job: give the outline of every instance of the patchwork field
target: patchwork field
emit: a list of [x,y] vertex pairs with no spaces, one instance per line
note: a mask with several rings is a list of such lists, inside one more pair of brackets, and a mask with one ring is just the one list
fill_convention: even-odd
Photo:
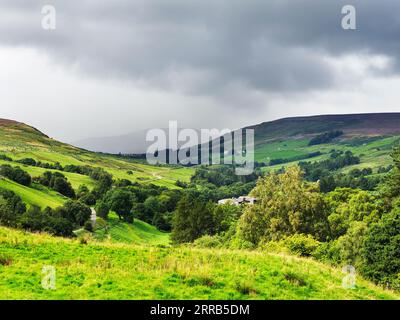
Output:
[[[345,151],[350,151],[355,155],[360,157],[360,164],[355,165],[344,168],[344,172],[356,168],[363,168],[368,167],[375,169],[381,166],[386,166],[391,164],[391,159],[390,154],[394,146],[399,146],[400,140],[400,136],[384,137],[378,136],[371,138],[355,138],[339,140],[335,142],[312,146],[308,146],[309,140],[302,139],[300,140],[287,140],[265,144],[256,148],[255,153],[255,160],[261,162],[267,162],[275,159],[290,159],[286,163],[264,167],[264,171],[275,170],[298,163],[300,161],[309,161],[314,162],[323,160],[328,158],[330,150]],[[306,156],[319,151],[322,154],[309,158]],[[291,161],[290,158],[298,156],[303,159]]]

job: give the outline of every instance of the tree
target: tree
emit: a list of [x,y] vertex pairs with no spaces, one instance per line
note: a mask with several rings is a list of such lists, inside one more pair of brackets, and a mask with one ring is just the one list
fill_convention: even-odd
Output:
[[238,225],[240,237],[256,245],[262,240],[279,240],[287,236],[298,234],[310,234],[318,240],[326,239],[330,232],[327,217],[327,211],[325,202],[319,191],[318,185],[306,182],[302,179],[302,172],[298,166],[287,168],[285,173],[279,174],[273,173],[263,178],[259,179],[256,186],[251,192],[251,196],[256,197],[258,200],[256,204],[246,207]]
[[133,201],[131,193],[125,190],[119,189],[115,189],[108,191],[105,197],[107,203],[110,209],[115,212],[118,216],[120,220],[124,220],[127,222],[133,223],[133,215],[131,211],[133,203]]
[[65,178],[61,177],[56,177],[53,182],[52,188],[56,191],[65,196],[71,198],[75,198],[75,193],[71,185]]
[[88,194],[89,194],[90,191],[86,185],[80,185],[76,194],[76,195],[78,199]]
[[23,214],[20,220],[20,224],[23,229],[26,229],[32,231],[39,231],[43,230],[46,225],[46,221],[47,221],[46,217],[42,212],[40,208],[36,206],[31,206],[27,211],[27,212]]
[[219,233],[228,231],[231,226],[238,220],[242,213],[241,208],[237,206],[229,204],[225,204],[221,205],[216,205],[213,211],[214,227],[215,233]]
[[91,214],[91,208],[79,201],[68,200],[60,209],[61,211],[61,215],[76,225],[83,226],[86,221],[90,218]]
[[105,201],[99,201],[95,208],[97,216],[105,220],[107,220],[110,209],[108,205]]
[[13,227],[17,227],[19,222],[20,216],[26,211],[26,207],[19,196],[17,196],[14,192],[6,190],[0,189],[0,224],[3,225]]
[[192,242],[196,239],[206,234],[213,234],[213,221],[212,204],[202,201],[192,194],[185,194],[178,203],[173,219],[173,227],[171,237],[175,243],[179,243]]
[[156,196],[149,196],[144,202],[144,211],[145,217],[144,221],[151,223],[154,217],[157,213],[161,213],[165,211],[161,208],[161,204]]
[[62,174],[58,172],[54,172],[46,171],[38,179],[37,177],[37,181],[41,184],[50,188],[63,195],[72,199],[76,198],[75,192],[71,185],[68,181],[66,177]]
[[372,225],[367,232],[362,251],[362,255],[364,260],[362,268],[362,273],[368,278],[379,283],[385,284],[389,283],[392,288],[400,285],[400,281],[398,277],[400,273],[400,204],[398,203],[394,209],[390,213],[384,214],[379,222]]
[[350,225],[345,235],[341,236],[336,242],[336,246],[339,250],[342,264],[352,265],[357,268],[362,265],[362,260],[361,253],[366,232],[368,227],[366,223],[361,221],[355,221],[350,223]]

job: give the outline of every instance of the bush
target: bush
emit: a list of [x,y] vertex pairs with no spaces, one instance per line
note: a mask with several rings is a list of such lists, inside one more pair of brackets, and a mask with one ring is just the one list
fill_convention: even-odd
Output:
[[314,239],[311,235],[297,234],[286,238],[283,242],[285,246],[289,249],[291,253],[302,256],[312,256],[315,251],[319,246],[320,242]]
[[244,240],[239,236],[237,234],[233,236],[228,245],[230,249],[237,249],[252,250],[256,248],[256,247],[252,242]]
[[84,227],[85,230],[91,232],[93,232],[93,225],[91,221],[89,220],[85,222]]
[[37,164],[35,160],[31,158],[23,158],[25,159],[16,160],[16,162],[26,165],[32,166],[36,166]]
[[0,160],[9,161],[9,162],[13,161],[13,159],[3,154],[0,154]]
[[208,248],[219,248],[223,246],[223,242],[221,238],[222,237],[216,236],[218,235],[212,236],[209,235],[205,235],[199,238],[194,241],[194,245],[197,247]]

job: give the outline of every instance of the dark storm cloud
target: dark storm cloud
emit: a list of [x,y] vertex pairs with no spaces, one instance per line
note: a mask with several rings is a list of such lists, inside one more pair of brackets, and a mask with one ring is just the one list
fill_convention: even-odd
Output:
[[[47,51],[55,63],[67,63],[78,67],[92,76],[103,78],[115,77],[139,82],[147,86],[194,94],[217,96],[233,86],[269,92],[287,92],[331,88],[337,85],[333,66],[327,62],[326,57],[336,57],[346,54],[380,54],[391,58],[393,62],[391,72],[399,72],[400,2],[395,0],[364,0],[352,1],[294,0],[246,1],[240,0],[210,1],[164,0],[155,1],[147,0],[135,1],[127,0],[101,1],[95,0],[73,1],[33,1],[5,0],[0,5],[0,44],[36,47]],[[57,30],[48,32],[40,28],[40,9],[43,4],[53,4],[57,11]],[[353,4],[357,10],[357,31],[344,31],[341,27],[341,7],[347,4]]]

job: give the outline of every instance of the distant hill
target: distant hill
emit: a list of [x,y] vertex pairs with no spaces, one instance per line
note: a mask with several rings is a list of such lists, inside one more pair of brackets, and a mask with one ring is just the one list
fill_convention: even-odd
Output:
[[[391,136],[400,134],[400,113],[370,113],[367,114],[321,115],[317,116],[297,117],[285,118],[246,127],[246,129],[255,129],[255,140],[256,146],[271,141],[295,138],[311,138],[321,133],[333,130],[340,130],[344,132],[344,138],[351,138],[355,136]],[[81,140],[71,143],[74,145],[88,150],[100,152],[129,154],[146,152],[147,144],[145,140],[146,134],[146,130],[136,132],[119,136],[91,138]]]
[[264,122],[260,124],[246,127],[248,129],[254,129],[256,142],[260,143],[260,141],[282,139],[292,137],[311,137],[324,132],[335,130],[340,130],[344,132],[347,137],[357,136],[369,136],[388,135],[388,136],[400,134],[400,113],[371,113],[367,114],[353,114],[331,115],[324,115],[304,117],[297,117],[285,118],[269,122]]
[[83,139],[76,141],[72,142],[72,144],[78,147],[97,152],[102,152],[116,154],[120,153],[129,154],[134,154],[143,153],[147,149],[146,144],[146,130],[134,132],[128,134],[116,136],[106,137],[96,137]]

